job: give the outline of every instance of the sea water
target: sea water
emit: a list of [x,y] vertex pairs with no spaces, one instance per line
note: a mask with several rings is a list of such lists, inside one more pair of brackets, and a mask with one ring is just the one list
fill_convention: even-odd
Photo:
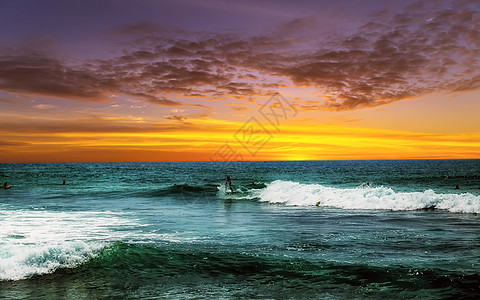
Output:
[[[480,160],[414,160],[408,161],[342,161],[110,163],[34,164],[0,164],[0,179],[13,187],[0,190],[0,299],[158,299],[236,298],[298,299],[419,298],[424,299],[477,298],[480,291]],[[224,187],[226,175],[232,177],[232,192]]]

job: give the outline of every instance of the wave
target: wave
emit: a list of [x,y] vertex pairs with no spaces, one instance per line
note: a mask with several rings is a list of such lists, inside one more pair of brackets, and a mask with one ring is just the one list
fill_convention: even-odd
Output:
[[358,210],[383,210],[406,211],[436,208],[456,213],[480,213],[480,197],[469,193],[455,194],[441,193],[437,193],[432,190],[428,190],[421,192],[396,192],[390,188],[386,187],[339,188],[329,187],[317,184],[304,184],[296,182],[277,180],[267,185],[264,189],[252,190],[252,195],[258,198],[263,202],[276,203],[292,206],[316,206]]
[[187,243],[194,242],[195,238],[185,234],[144,232],[142,228],[146,224],[141,224],[136,220],[125,214],[112,212],[61,212],[37,210],[0,210],[0,281],[18,280],[27,278],[32,276],[50,273],[62,268],[73,268],[97,256],[106,245],[119,240],[129,240],[141,243],[157,242],[174,243],[178,242]]
[[25,278],[38,274],[49,273],[61,267],[73,267],[92,258],[105,244],[108,239],[114,237],[122,237],[125,233],[114,229],[129,226],[135,226],[136,222],[123,218],[122,214],[110,212],[59,212],[39,210],[0,210],[0,236],[2,243],[0,243],[0,280],[16,280]]
[[214,194],[216,190],[216,185],[201,185],[179,184],[174,184],[169,186],[151,191],[146,192],[143,196],[152,197],[157,197],[175,195],[180,195],[198,196]]
[[76,242],[67,242],[57,245],[39,245],[22,247],[18,246],[2,247],[0,254],[0,280],[18,280],[27,278],[35,275],[51,273],[59,268],[72,268],[81,264],[94,257],[102,247],[99,243],[88,243],[81,241]]
[[478,295],[479,289],[477,284],[480,277],[476,274],[467,274],[428,268],[414,269],[401,266],[387,266],[383,267],[367,265],[325,261],[321,260],[312,261],[282,256],[241,253],[234,251],[209,251],[194,249],[156,247],[116,242],[105,247],[93,258],[75,268],[62,268],[51,274],[36,277],[33,281],[42,283],[33,285],[35,289],[61,284],[72,288],[93,287],[101,286],[104,291],[118,291],[118,289],[129,289],[136,295],[144,287],[148,287],[149,296],[153,287],[159,288],[153,293],[159,295],[166,291],[185,296],[186,288],[193,289],[192,294],[207,289],[215,295],[215,288],[222,287],[221,291],[231,287],[240,298],[251,298],[259,291],[270,298],[282,298],[282,293],[290,292],[294,298],[314,298],[327,289],[331,291],[339,291],[339,296],[372,296],[386,290],[402,292],[402,298],[418,297],[419,293],[443,292],[447,295]]

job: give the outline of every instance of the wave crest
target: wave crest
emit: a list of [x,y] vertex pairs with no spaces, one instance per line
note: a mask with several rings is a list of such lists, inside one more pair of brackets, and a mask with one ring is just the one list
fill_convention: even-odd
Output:
[[51,273],[59,268],[70,268],[75,267],[84,262],[94,257],[102,247],[100,244],[92,243],[86,243],[82,241],[76,242],[67,242],[57,245],[48,245],[25,247],[26,246],[3,247],[0,256],[0,280],[15,280],[24,279],[35,275]]
[[315,205],[325,207],[331,207],[344,209],[387,210],[403,211],[416,210],[432,208],[444,209],[450,212],[461,213],[480,213],[480,197],[469,193],[455,194],[441,194],[437,193],[432,190],[428,190],[421,192],[396,192],[390,188],[386,187],[358,188],[343,189],[323,186],[318,184],[303,184],[296,182],[278,180],[269,184],[263,189],[253,192],[262,202],[277,203],[293,206],[308,206]]

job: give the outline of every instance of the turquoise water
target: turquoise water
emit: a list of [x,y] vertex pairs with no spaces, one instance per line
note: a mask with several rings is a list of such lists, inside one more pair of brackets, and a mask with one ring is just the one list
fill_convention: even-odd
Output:
[[[480,293],[480,160],[427,160],[423,161],[336,161],[266,162],[112,163],[60,164],[0,164],[0,180],[8,182],[13,188],[0,190],[0,299],[115,299],[120,298],[143,299],[166,298],[172,299],[211,298],[309,299],[382,298],[394,299],[415,298],[428,299],[477,298]],[[225,192],[224,179],[226,175],[232,176],[234,193]]]

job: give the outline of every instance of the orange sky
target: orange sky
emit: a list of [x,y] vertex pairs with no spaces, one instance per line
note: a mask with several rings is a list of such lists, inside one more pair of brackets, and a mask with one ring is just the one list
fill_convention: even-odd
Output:
[[229,0],[219,2],[215,0],[177,3],[173,1],[112,2],[99,7],[95,1],[85,0],[72,7],[52,1],[42,5],[34,1],[24,0],[0,6],[0,139],[0,163],[49,162],[194,161],[223,160],[312,160],[480,158],[480,33],[478,25],[480,5],[477,1],[407,1],[397,2],[365,0],[360,8],[356,1],[306,1],[299,5],[279,0],[274,8],[269,1],[246,1],[241,5]]
[[[409,159],[480,158],[480,122],[474,111],[479,111],[478,92],[459,95],[438,95],[403,101],[384,106],[346,112],[322,112],[298,110],[296,114],[289,109],[284,116],[281,109],[274,108],[279,116],[276,129],[259,111],[255,103],[247,110],[237,113],[229,107],[230,114],[217,112],[218,118],[203,116],[193,108],[191,117],[184,119],[165,119],[157,121],[157,106],[151,105],[152,113],[147,105],[144,109],[130,108],[131,114],[127,115],[121,111],[121,106],[130,104],[115,104],[119,112],[115,114],[109,104],[85,111],[70,111],[60,107],[49,106],[50,113],[41,114],[36,112],[45,110],[35,100],[30,103],[32,111],[27,113],[1,112],[2,122],[1,134],[4,141],[0,146],[2,150],[2,162],[68,162],[111,161],[179,161],[232,160],[318,160],[359,159]],[[430,101],[443,104],[434,106],[429,106]],[[267,113],[266,118],[274,119]],[[439,97],[443,100],[432,100]]]

